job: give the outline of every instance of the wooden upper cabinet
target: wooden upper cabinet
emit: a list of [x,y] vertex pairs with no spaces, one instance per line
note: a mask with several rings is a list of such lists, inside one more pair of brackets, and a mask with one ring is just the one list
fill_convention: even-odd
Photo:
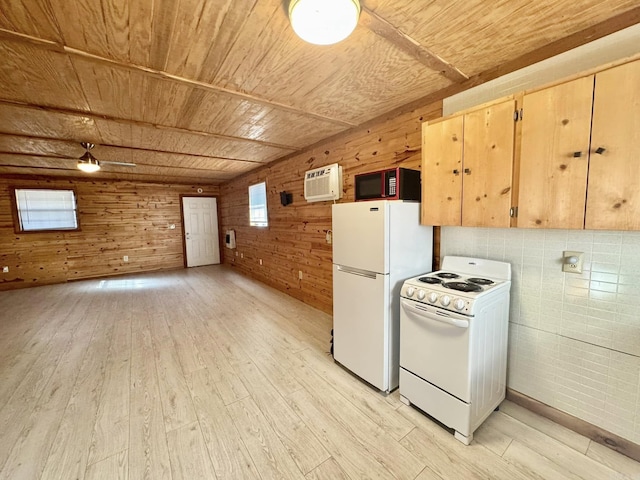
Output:
[[426,225],[461,225],[462,169],[463,139],[463,116],[458,116],[431,123],[423,123],[422,146],[422,171],[421,176],[422,188],[421,211],[421,224]]
[[515,100],[511,99],[439,121],[423,124],[422,165],[422,223],[426,225],[510,227],[510,216],[514,146],[514,122]]
[[523,96],[522,134],[520,156],[519,193],[517,227],[564,228],[583,229],[589,156],[589,147],[594,76],[592,75]]
[[640,230],[640,60],[601,72],[596,75],[588,191],[585,221],[585,229]]
[[462,226],[510,227],[510,217],[514,148],[514,125],[515,99],[470,112],[464,116],[463,190],[462,197]]

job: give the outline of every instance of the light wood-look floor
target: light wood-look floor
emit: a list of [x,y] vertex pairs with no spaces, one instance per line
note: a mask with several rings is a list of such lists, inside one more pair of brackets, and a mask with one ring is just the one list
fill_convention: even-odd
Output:
[[166,273],[90,281],[0,293],[0,479],[175,479],[423,479],[598,479],[640,479],[640,464],[506,401],[476,433],[474,444],[465,448],[450,433],[413,408],[402,405],[397,392],[385,397],[364,384],[333,362],[328,352],[331,317],[219,265]]

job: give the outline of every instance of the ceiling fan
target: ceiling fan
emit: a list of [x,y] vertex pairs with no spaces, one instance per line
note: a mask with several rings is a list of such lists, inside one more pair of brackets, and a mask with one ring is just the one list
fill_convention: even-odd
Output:
[[135,167],[136,163],[111,161],[98,161],[92,154],[90,150],[94,148],[95,144],[87,142],[81,142],[81,146],[85,149],[85,153],[78,159],[77,168],[86,173],[93,173],[101,169],[101,164],[106,164],[130,167]]

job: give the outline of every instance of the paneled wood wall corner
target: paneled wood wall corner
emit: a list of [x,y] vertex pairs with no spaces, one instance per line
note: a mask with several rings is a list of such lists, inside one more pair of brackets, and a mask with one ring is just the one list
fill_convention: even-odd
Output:
[[[0,266],[9,266],[9,273],[0,273],[0,290],[28,287],[80,279],[110,276],[128,273],[182,268],[184,264],[182,223],[180,213],[180,195],[196,195],[198,188],[203,188],[203,195],[215,196],[220,192],[218,186],[161,184],[124,181],[14,177],[0,179]],[[11,187],[29,187],[74,188],[77,193],[78,213],[82,231],[27,233],[15,234],[12,215]],[[128,263],[122,260],[126,254],[129,258]],[[176,229],[169,228],[172,223]]]
[[[327,243],[326,236],[331,227],[331,202],[306,203],[303,192],[304,171],[333,163],[343,166],[344,193],[340,203],[354,201],[353,179],[356,174],[399,166],[420,170],[421,160],[421,125],[425,121],[440,117],[442,113],[442,102],[437,102],[363,128],[353,130],[324,144],[317,145],[311,149],[246,174],[221,186],[220,224],[222,233],[228,229],[235,229],[237,246],[235,250],[223,248],[223,262],[250,276],[328,313],[332,312],[332,245]],[[265,180],[267,184],[267,200],[270,225],[266,228],[249,227],[248,186]],[[282,190],[293,194],[293,204],[281,206],[279,194]]]

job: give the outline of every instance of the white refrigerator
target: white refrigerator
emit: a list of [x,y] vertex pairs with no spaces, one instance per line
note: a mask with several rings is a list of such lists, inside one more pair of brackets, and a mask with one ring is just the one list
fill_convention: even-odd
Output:
[[382,200],[338,204],[334,204],[332,210],[333,254],[333,335],[334,359],[339,363],[373,386],[388,393],[399,386],[399,348],[400,290],[405,279],[432,271],[432,259],[433,227],[419,225],[420,203]]

